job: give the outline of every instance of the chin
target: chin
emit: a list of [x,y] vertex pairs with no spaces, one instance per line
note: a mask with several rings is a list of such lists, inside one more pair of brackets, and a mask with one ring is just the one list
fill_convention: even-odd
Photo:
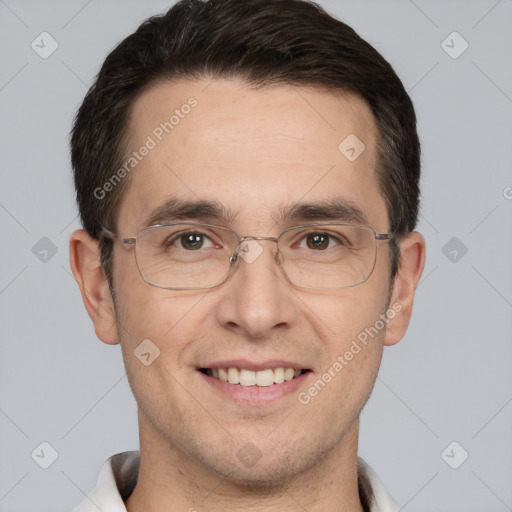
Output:
[[273,490],[286,484],[299,475],[311,468],[322,459],[324,452],[323,447],[310,447],[306,450],[303,445],[299,450],[298,445],[277,449],[271,446],[267,447],[266,453],[261,453],[250,441],[240,449],[236,448],[228,454],[226,450],[220,455],[201,453],[197,459],[201,466],[206,469],[233,484],[248,489],[253,489],[259,493]]

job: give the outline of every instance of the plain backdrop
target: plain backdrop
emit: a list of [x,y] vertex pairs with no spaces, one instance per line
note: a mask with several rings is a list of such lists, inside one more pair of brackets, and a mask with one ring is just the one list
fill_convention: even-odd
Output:
[[[377,472],[390,493],[407,512],[504,512],[512,510],[512,285],[512,1],[325,0],[318,3],[352,26],[392,63],[416,105],[423,152],[421,231],[427,239],[427,261],[409,330],[402,342],[386,350],[375,389],[361,417],[360,454]],[[128,386],[119,348],[104,345],[96,338],[68,264],[68,239],[73,230],[79,228],[67,145],[73,116],[107,53],[148,16],[168,10],[168,1],[46,1],[0,0],[0,156],[1,160],[0,215],[1,230],[0,301],[1,314],[0,393],[0,512],[67,512],[93,487],[102,463],[113,453],[138,448],[136,405]],[[55,459],[47,469],[40,467]]]

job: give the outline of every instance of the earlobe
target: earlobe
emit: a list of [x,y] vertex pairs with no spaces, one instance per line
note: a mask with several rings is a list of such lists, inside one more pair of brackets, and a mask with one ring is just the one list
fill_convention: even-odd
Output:
[[71,269],[80,289],[84,304],[94,324],[96,335],[104,342],[108,344],[115,344],[120,343],[115,318],[114,305],[104,270],[101,265],[101,258],[98,240],[94,239],[84,230],[77,230],[70,236],[70,263]]
[[401,264],[395,279],[390,303],[389,307],[394,309],[397,313],[390,321],[387,327],[384,341],[384,345],[390,346],[399,342],[403,337],[408,327],[412,312],[413,303],[415,292],[423,271],[425,260],[426,249],[424,237],[419,232],[411,232],[403,237],[400,241],[401,257]]

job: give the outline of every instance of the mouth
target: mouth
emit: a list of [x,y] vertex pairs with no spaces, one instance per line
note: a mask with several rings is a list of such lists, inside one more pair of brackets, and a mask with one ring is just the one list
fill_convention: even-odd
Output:
[[268,368],[255,371],[254,370],[236,367],[219,367],[217,368],[199,368],[199,371],[209,377],[234,386],[245,387],[265,387],[276,386],[296,379],[304,374],[312,371],[309,369],[299,369],[288,367],[284,367]]

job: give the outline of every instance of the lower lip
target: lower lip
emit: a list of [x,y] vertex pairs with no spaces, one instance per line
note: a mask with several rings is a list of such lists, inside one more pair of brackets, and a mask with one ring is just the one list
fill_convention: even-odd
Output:
[[296,377],[290,381],[286,381],[280,384],[274,384],[270,386],[248,386],[234,385],[209,376],[199,371],[198,372],[205,381],[210,386],[219,393],[245,405],[257,404],[265,404],[279,399],[294,392],[303,384],[305,380],[312,372],[306,372]]

